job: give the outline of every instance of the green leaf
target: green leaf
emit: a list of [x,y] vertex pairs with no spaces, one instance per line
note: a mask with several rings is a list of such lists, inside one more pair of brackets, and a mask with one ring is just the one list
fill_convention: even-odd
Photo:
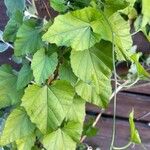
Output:
[[56,68],[57,64],[58,64],[57,53],[54,53],[50,55],[50,56],[46,54],[45,49],[44,50],[43,48],[39,50],[34,54],[33,59],[31,65],[32,71],[33,69],[33,74],[35,78],[35,81],[39,84],[44,83],[47,78],[48,80],[48,77],[52,75]]
[[51,7],[55,10],[59,12],[67,12],[65,11],[72,9],[70,10],[74,9],[72,10],[76,9],[80,9],[85,7],[89,5],[91,1],[92,0],[73,0],[69,1],[65,0],[49,0],[50,2]]
[[59,128],[55,131],[52,132],[44,137],[43,141],[44,147],[48,150],[75,150],[76,146],[76,142],[77,138],[79,141],[81,133],[81,129],[80,124],[77,123],[72,121],[71,123],[71,121],[67,123],[64,127],[60,128]]
[[85,118],[85,101],[83,99],[76,95],[73,100],[73,101],[72,105],[71,105],[66,117],[67,120],[73,120],[82,124],[82,126]]
[[89,121],[84,124],[84,129],[82,134],[88,136],[86,137],[91,137],[96,136],[97,132],[98,132],[98,128],[94,127],[93,126],[93,122],[96,120],[92,118],[93,119],[87,120]]
[[17,32],[23,21],[23,15],[20,11],[16,11],[15,14],[14,12],[12,16],[5,27],[5,29],[3,35],[4,40],[9,42],[13,42],[15,41]]
[[138,144],[141,144],[141,141],[140,136],[137,129],[136,129],[134,121],[134,111],[133,109],[129,116],[130,129],[131,135],[131,140],[130,138],[131,142]]
[[[116,47],[115,48],[116,53],[118,61],[119,60],[126,60],[126,58],[128,58],[130,54],[130,50],[133,44],[130,32],[130,27],[129,22],[125,21],[120,15],[119,13],[115,13],[108,18],[109,24],[108,23],[103,25],[102,28],[99,28],[99,33],[101,33],[102,39],[110,41],[114,43]],[[113,32],[114,38],[112,38],[112,30]],[[104,17],[105,21],[107,19],[106,16]]]
[[17,88],[18,90],[23,88],[27,86],[28,84],[29,83],[30,83],[33,78],[33,74],[29,64],[24,64],[18,74],[17,84]]
[[14,51],[16,56],[19,56],[27,54],[31,54],[35,52],[39,49],[40,49],[43,43],[42,42],[41,38],[42,34],[41,29],[42,25],[41,21],[35,19],[32,19],[28,20],[24,21],[24,22],[19,29],[17,33],[15,44],[15,51]]
[[61,65],[59,69],[59,75],[60,79],[68,81],[72,84],[74,85],[76,83],[77,79],[77,78],[74,74],[70,65],[69,62],[65,61],[64,64]]
[[148,23],[150,23],[150,12],[149,14],[150,10],[150,1],[148,0],[142,0],[142,12],[143,16],[142,27],[143,27]]
[[[111,93],[111,87],[110,80],[112,67],[112,63],[111,46],[110,42],[107,42],[103,41],[91,48],[83,51],[72,51],[71,58],[71,64],[73,71],[77,77],[78,77],[90,86],[88,87],[81,83],[76,90],[79,95],[84,99],[91,102],[92,103],[102,107],[106,107],[106,106],[109,101],[109,100]],[[87,88],[87,90],[86,90],[82,88]],[[86,98],[88,97],[89,99]],[[94,100],[93,98],[94,96]]]
[[130,27],[129,22],[125,21],[120,15],[119,13],[117,13],[113,14],[110,18],[109,17],[110,21],[114,34],[114,41],[116,46],[116,50],[117,58],[120,60],[124,60],[126,57],[127,59],[129,54],[130,56],[130,50],[133,44],[133,43],[130,32]]
[[104,4],[104,12],[107,16],[111,16],[111,15],[119,10],[123,9],[127,7],[129,3],[125,0],[116,0],[118,1],[112,0],[105,0],[103,6]]
[[101,38],[99,33],[98,35],[97,33],[98,23],[97,19],[98,19],[102,18],[100,13],[95,9],[90,7],[85,8],[80,10],[70,12],[64,15],[60,15],[55,18],[54,23],[49,29],[47,33],[44,34],[43,39],[45,41],[47,41],[51,43],[55,43],[59,46],[71,46],[73,49],[78,50],[83,50],[87,49],[91,47],[97,42],[99,42]]
[[23,11],[25,8],[25,0],[20,0],[18,3],[18,0],[4,0],[4,2],[7,8],[8,15],[10,15],[19,10],[19,11],[23,12]]
[[18,108],[12,111],[8,118],[7,118],[4,129],[0,138],[0,145],[5,145],[15,141],[26,136],[30,134],[34,131],[35,127],[31,122],[29,119],[29,118],[23,108],[19,107],[21,108]]
[[31,119],[31,121],[35,123],[40,130],[45,133],[45,132],[50,130],[51,129],[55,129],[59,126],[60,126],[66,115],[73,101],[74,93],[73,87],[67,82],[63,81],[56,81],[52,86],[48,87],[46,86],[42,87],[35,85],[31,85],[26,89],[25,94],[22,99],[22,106],[25,107],[26,110]]
[[59,12],[65,12],[66,11],[68,7],[67,8],[66,1],[64,0],[49,0],[50,2],[51,7],[55,10]]
[[7,65],[4,65],[0,67],[0,108],[1,108],[17,104],[19,103],[22,96],[23,92],[22,90],[17,91],[17,86],[16,84],[17,80],[17,76],[14,75],[12,71],[12,68],[11,67]]
[[150,78],[150,74],[146,71],[142,65],[140,64],[139,59],[141,55],[141,53],[136,53],[132,55],[131,54],[132,65],[135,65],[136,66],[136,70],[139,77],[140,78],[147,77],[145,78]]
[[18,150],[31,150],[31,149],[34,145],[36,137],[35,134],[31,134],[31,135],[26,136],[21,139],[19,139],[16,141],[17,147]]

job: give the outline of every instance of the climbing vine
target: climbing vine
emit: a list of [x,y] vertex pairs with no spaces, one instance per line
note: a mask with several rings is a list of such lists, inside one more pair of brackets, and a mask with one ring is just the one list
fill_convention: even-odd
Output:
[[[11,59],[20,65],[20,69],[16,71],[9,65],[4,64],[0,68],[0,106],[2,119],[1,124],[0,146],[4,149],[33,150],[64,150],[87,149],[82,143],[88,135],[92,135],[97,132],[95,126],[112,99],[114,100],[114,116],[112,140],[110,144],[110,150],[117,149],[126,149],[133,144],[141,144],[140,136],[134,124],[134,110],[132,110],[129,116],[129,121],[131,134],[129,143],[121,148],[114,145],[115,139],[116,110],[117,100],[116,102],[117,93],[123,88],[130,87],[136,83],[141,79],[149,79],[150,75],[139,62],[142,53],[137,53],[131,37],[140,31],[144,33],[148,40],[150,39],[150,4],[149,0],[117,0],[119,1],[110,0],[50,0],[48,5],[44,1],[43,3],[48,15],[41,19],[37,8],[36,1],[14,0],[4,0],[7,9],[7,13],[9,20],[4,30],[1,34],[0,52],[6,51],[9,47],[13,49],[14,53]],[[85,106],[86,102],[96,105],[102,110],[96,119],[87,124],[84,123],[85,117]],[[118,78],[120,78],[116,71],[116,64],[125,60],[131,67],[124,83],[119,83]],[[49,5],[59,14],[53,19],[49,10]],[[134,25],[135,31],[130,34],[130,24]],[[115,84],[113,91],[111,82],[114,78]]]

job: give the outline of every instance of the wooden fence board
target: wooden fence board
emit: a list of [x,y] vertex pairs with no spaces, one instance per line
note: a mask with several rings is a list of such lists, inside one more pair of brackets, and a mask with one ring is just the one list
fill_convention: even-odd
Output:
[[[88,138],[84,141],[87,143],[92,146],[96,147],[100,147],[101,149],[102,150],[109,150],[110,142],[111,144],[112,130],[112,119],[100,118],[102,119],[98,122],[97,126],[100,130],[97,135],[97,136],[90,138]],[[117,120],[116,123],[116,129],[117,127],[116,136],[116,146],[123,146],[127,144],[130,136],[130,131],[128,122],[119,120]],[[145,147],[149,150],[150,148],[150,127],[145,124],[141,123],[136,123],[136,127],[138,128],[141,138]],[[128,148],[128,150],[138,150],[142,150],[142,147],[140,145],[136,145],[133,149],[132,148]]]
[[[129,113],[131,112],[132,108],[134,108],[135,112],[135,118],[138,118],[150,112],[150,96],[147,96],[134,94],[123,92],[119,92],[117,96],[117,116],[120,117],[128,118]],[[89,111],[99,113],[100,111],[101,110],[97,107],[93,105],[89,104],[87,104],[87,111]],[[110,115],[114,114],[113,113],[113,102],[112,100],[109,106],[106,110],[105,114]],[[146,117],[140,120],[146,121],[150,121],[150,115]]]

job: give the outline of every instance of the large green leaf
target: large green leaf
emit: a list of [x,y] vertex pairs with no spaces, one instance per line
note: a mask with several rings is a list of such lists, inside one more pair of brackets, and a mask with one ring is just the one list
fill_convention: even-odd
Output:
[[44,137],[43,141],[44,147],[48,150],[75,150],[76,146],[76,141],[78,141],[79,140],[81,135],[81,130],[82,132],[80,124],[76,123],[77,122],[70,121],[61,128],[59,128],[55,131],[52,132]]
[[142,24],[143,28],[147,23],[150,23],[150,1],[148,0],[142,0],[142,9],[143,19]]
[[124,20],[120,15],[119,13],[117,13],[113,14],[109,19],[114,33],[114,40],[116,47],[116,53],[118,57],[118,59],[123,60],[123,59],[128,58],[129,53],[130,55],[130,50],[132,46],[133,43],[130,32],[130,27],[129,22]]
[[23,12],[23,11],[25,8],[25,0],[20,0],[18,3],[18,0],[4,0],[4,2],[7,8],[8,15],[10,15],[19,10],[19,11]]
[[22,98],[23,91],[21,90],[17,91],[17,86],[16,84],[17,80],[17,76],[13,74],[12,69],[11,67],[7,65],[4,65],[0,67],[0,108],[2,108],[8,106],[14,105],[20,102],[21,96]]
[[130,50],[133,44],[130,32],[130,27],[129,22],[124,20],[119,13],[115,13],[108,18],[108,20],[105,15],[104,13],[104,19],[107,20],[107,24],[103,25],[102,24],[102,28],[98,28],[100,34],[101,32],[102,39],[110,41],[114,43],[116,47],[115,48],[116,53],[117,55],[117,59],[120,60],[125,60],[130,54]]
[[33,78],[33,73],[29,64],[24,64],[18,74],[17,84],[17,88],[18,90],[23,88],[27,86],[28,82],[29,84]]
[[35,127],[31,122],[24,109],[20,107],[21,108],[18,108],[12,111],[8,118],[7,117],[7,121],[6,121],[4,129],[0,138],[0,145],[5,145],[15,141],[26,136],[34,132]]
[[16,56],[19,56],[27,54],[31,54],[35,52],[39,49],[40,49],[42,45],[42,41],[41,39],[42,33],[41,29],[42,25],[41,21],[35,19],[32,19],[28,20],[24,21],[24,22],[19,29],[17,33],[15,44],[15,51],[14,51]]
[[139,144],[141,144],[141,141],[140,136],[137,129],[136,129],[134,121],[134,111],[133,109],[129,116],[130,129],[131,135],[130,139],[132,143],[133,142]]
[[14,12],[12,16],[5,27],[5,29],[3,35],[4,40],[10,42],[14,42],[16,38],[16,34],[18,30],[22,23],[23,19],[23,15],[20,11],[16,11],[15,14]]
[[96,9],[89,7],[79,10],[70,12],[64,15],[60,15],[55,18],[54,23],[49,29],[47,33],[43,35],[43,40],[51,43],[55,43],[59,46],[71,46],[73,49],[78,50],[83,50],[87,49],[91,47],[97,42],[99,42],[101,37],[100,34],[97,33],[97,28],[99,28],[98,23],[99,23],[98,19],[100,20],[102,17],[100,13]]
[[86,83],[90,86],[90,90],[94,88],[94,92],[96,93],[95,99],[92,99],[93,96],[89,97],[87,97],[91,99],[85,99],[87,98],[86,94],[89,95],[93,91],[89,91],[90,93],[82,93],[83,91],[82,87],[84,87],[85,86],[80,86],[80,88],[76,91],[80,91],[81,92],[80,94],[78,93],[82,98],[95,104],[99,106],[106,107],[106,101],[108,102],[109,99],[111,94],[111,86],[110,81],[112,65],[111,45],[110,42],[105,42],[103,41],[91,48],[83,51],[72,51],[71,58],[71,64],[73,71],[75,74],[77,76]]
[[58,53],[54,53],[50,55],[50,56],[45,53],[45,48],[44,50],[43,48],[39,50],[34,54],[33,59],[31,65],[32,71],[33,69],[33,74],[35,78],[35,81],[39,84],[44,83],[46,79],[48,79],[49,76],[52,75],[55,70],[58,63],[57,54]]
[[18,150],[31,150],[31,149],[34,145],[36,138],[35,134],[33,134],[35,133],[31,134],[20,139],[19,139],[16,141],[17,147]]
[[31,85],[27,88],[24,96],[22,100],[22,106],[24,106],[26,110],[32,121],[33,122],[34,122],[41,131],[45,133],[47,131],[50,129],[55,129],[59,126],[60,126],[66,115],[73,101],[74,93],[73,87],[67,82],[63,81],[56,81],[53,85],[49,87],[45,86],[44,87],[40,87],[36,85]]

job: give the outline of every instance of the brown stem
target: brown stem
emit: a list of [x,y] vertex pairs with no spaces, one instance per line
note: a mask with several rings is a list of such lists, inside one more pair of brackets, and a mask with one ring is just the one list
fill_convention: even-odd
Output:
[[[101,110],[101,111],[97,116],[95,120],[92,125],[92,127],[95,127],[98,122],[99,121],[101,117],[104,112],[104,109]],[[81,139],[80,141],[81,143],[85,140],[87,136],[85,134]]]
[[45,7],[47,13],[50,18],[52,18],[49,10],[45,2],[43,1],[42,1]]

